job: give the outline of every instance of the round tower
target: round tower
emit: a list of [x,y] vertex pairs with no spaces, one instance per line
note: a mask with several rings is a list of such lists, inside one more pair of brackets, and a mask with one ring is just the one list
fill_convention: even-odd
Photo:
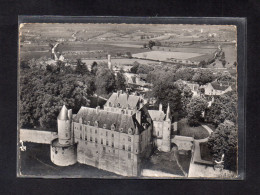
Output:
[[52,141],[50,147],[51,161],[55,164],[59,166],[66,166],[75,164],[77,161],[77,156],[76,145],[73,140],[73,135],[71,130],[72,116],[72,110],[68,111],[65,105],[64,105],[61,110],[59,114],[57,119],[58,127],[58,138],[53,140]]
[[165,121],[163,123],[163,128],[162,143],[161,150],[165,152],[169,152],[171,149],[171,124],[170,113],[170,109],[169,104],[168,104],[166,116]]

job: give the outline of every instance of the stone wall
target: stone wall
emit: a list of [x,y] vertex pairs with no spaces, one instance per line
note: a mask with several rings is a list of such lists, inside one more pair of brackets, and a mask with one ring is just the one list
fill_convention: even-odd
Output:
[[19,131],[19,135],[20,141],[27,142],[39,143],[44,144],[50,144],[52,140],[57,138],[58,137],[57,132],[45,131],[39,130],[21,129]]

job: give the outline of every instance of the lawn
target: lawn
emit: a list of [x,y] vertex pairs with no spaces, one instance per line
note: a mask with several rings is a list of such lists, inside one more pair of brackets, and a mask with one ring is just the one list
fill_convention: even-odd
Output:
[[[184,176],[184,172],[187,173],[188,173],[189,168],[190,164],[191,155],[190,151],[187,155],[181,155],[176,151],[167,152],[163,152],[156,150],[152,156],[151,155],[150,159],[145,162],[144,162],[142,167],[143,169],[147,169],[161,171],[167,173]],[[178,166],[177,159],[179,163],[179,165]]]
[[186,118],[181,120],[178,123],[178,135],[186,136],[190,137],[194,137],[194,139],[203,139],[208,137],[209,135],[208,131],[204,128],[202,126],[192,127],[188,125],[187,120]]
[[201,158],[202,160],[211,161],[212,161],[212,156],[209,149],[207,145],[207,142],[202,142],[201,144],[200,142],[200,146]]

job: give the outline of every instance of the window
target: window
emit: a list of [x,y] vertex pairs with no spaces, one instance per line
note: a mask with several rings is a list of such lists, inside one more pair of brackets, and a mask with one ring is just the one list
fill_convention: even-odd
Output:
[[114,137],[114,136],[113,132],[111,136]]
[[87,135],[85,135],[85,140],[87,140]]
[[103,151],[106,151],[106,149],[107,148],[103,147]]
[[68,133],[67,132],[65,136],[68,137]]
[[131,153],[128,153],[128,159],[131,159]]
[[90,133],[92,133],[92,129],[90,129]]
[[109,145],[107,140],[106,143],[107,147]]
[[90,137],[90,141],[92,142],[92,137]]
[[97,134],[97,130],[95,130],[95,134]]
[[131,151],[131,146],[128,146],[128,151],[132,152]]
[[128,136],[128,141],[131,142],[131,138],[132,137]]
[[106,130],[106,136],[108,136],[108,132]]
[[125,145],[124,146],[123,144],[122,149],[125,150]]
[[80,139],[82,139],[82,134],[80,134]]
[[103,129],[107,129],[105,128],[107,127],[105,123],[103,126]]
[[115,153],[115,150],[113,150],[113,153]]
[[157,136],[159,136],[159,130],[157,133]]
[[96,137],[95,139],[95,143],[97,143],[98,142]]
[[114,147],[114,143],[112,141],[112,147]]
[[90,125],[90,121],[88,121],[87,124]]
[[101,144],[103,144],[103,139],[101,139]]

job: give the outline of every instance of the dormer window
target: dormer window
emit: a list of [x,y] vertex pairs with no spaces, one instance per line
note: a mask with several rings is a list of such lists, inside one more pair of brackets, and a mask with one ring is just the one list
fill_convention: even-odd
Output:
[[125,111],[123,110],[121,110],[121,114],[125,114]]
[[120,132],[123,132],[123,128],[120,128]]
[[133,129],[131,128],[128,129],[128,134],[132,134],[131,135],[133,134]]
[[114,132],[115,128],[115,124],[112,124],[111,126],[111,130],[113,130]]
[[105,123],[103,126],[103,129],[106,129],[107,125]]
[[82,117],[79,118],[79,123],[82,124]]
[[118,103],[117,106],[120,107],[121,107],[120,103]]
[[90,121],[89,122],[88,120],[87,125],[90,125]]
[[98,127],[98,121],[95,121],[95,127]]

